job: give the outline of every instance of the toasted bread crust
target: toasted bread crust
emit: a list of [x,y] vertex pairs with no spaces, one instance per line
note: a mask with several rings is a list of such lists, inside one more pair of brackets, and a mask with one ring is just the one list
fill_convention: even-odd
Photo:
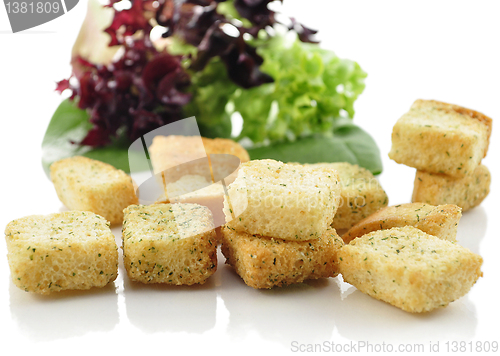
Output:
[[412,198],[412,202],[422,202],[435,205],[442,204],[454,204],[462,208],[462,211],[467,211],[479,205],[488,195],[490,191],[491,179],[491,175],[488,169],[485,165],[480,165],[471,174],[461,178],[455,178],[440,174],[427,173],[417,170],[414,183],[414,188]]
[[289,241],[238,232],[224,225],[222,229],[222,251],[226,259],[226,263],[232,266],[246,284],[256,289],[269,288],[303,282],[303,280],[337,276],[338,272],[338,264],[337,253],[343,245],[341,238],[337,235],[334,229],[329,228],[320,238],[308,241]]
[[91,211],[106,218],[113,225],[122,223],[123,217],[123,209],[130,205],[138,203],[133,182],[130,176],[125,173],[106,163],[80,156],[76,156],[55,162],[50,167],[50,175],[58,196],[62,203],[71,210]]
[[327,163],[307,164],[304,166],[313,167],[322,167],[334,169],[338,172],[341,186],[340,201],[331,226],[338,231],[347,230],[363,219],[374,213],[388,204],[388,196],[378,181],[369,170],[362,167],[345,162],[339,162],[337,163]]
[[461,208],[452,204],[435,206],[429,204],[419,203],[408,203],[384,208],[364,219],[354,226],[342,236],[343,239],[346,244],[356,238],[377,230],[389,229],[396,227],[413,226],[429,234],[445,240],[456,241],[457,226],[461,216]]
[[459,178],[471,174],[488,152],[489,140],[491,133],[491,119],[484,115],[455,105],[428,100],[417,100],[407,112],[394,125],[392,135],[392,146],[388,157],[399,163],[430,173],[440,173]]
[[430,104],[435,106],[445,111],[453,112],[457,113],[461,115],[467,116],[478,121],[487,127],[487,131],[488,145],[487,145],[484,153],[484,157],[486,157],[488,149],[490,139],[492,131],[492,119],[484,114],[474,110],[466,108],[453,104],[446,103],[434,100],[429,100],[417,99],[413,105],[416,107],[425,106]]
[[339,268],[344,280],[353,285],[362,292],[383,301],[409,312],[416,313],[426,312],[438,308],[443,307],[466,294],[481,275],[482,257],[454,243],[429,235],[414,227],[407,227],[375,231],[353,240],[350,244],[344,246],[339,253]]
[[[160,172],[165,169],[184,163],[186,158],[190,160],[204,157],[209,154],[231,154],[239,158],[241,162],[246,162],[250,160],[248,153],[241,145],[231,139],[215,138],[214,139],[195,136],[182,136],[176,135],[164,136],[158,135],[153,138],[153,142],[150,147],[151,159],[155,172]],[[204,151],[200,151],[196,144],[200,139],[204,147]]]

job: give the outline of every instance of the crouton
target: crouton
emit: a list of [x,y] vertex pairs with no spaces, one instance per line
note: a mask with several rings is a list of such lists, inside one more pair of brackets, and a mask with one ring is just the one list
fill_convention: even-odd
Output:
[[364,219],[350,229],[342,237],[345,243],[349,243],[353,239],[373,231],[387,229],[395,227],[413,226],[429,234],[445,240],[456,241],[456,236],[458,223],[461,217],[461,208],[455,205],[440,205],[436,206],[422,203],[407,203],[384,208]]
[[26,291],[41,294],[49,294],[53,292],[67,290],[85,290],[94,287],[102,287],[116,279],[118,271],[118,253],[114,236],[109,227],[109,223],[102,217],[91,212],[71,211],[51,214],[46,216],[38,215],[29,216],[11,221],[7,226],[5,231],[8,254],[7,255],[13,281],[16,286]]
[[211,169],[210,164],[208,159],[209,155],[220,155],[225,154],[232,155],[238,158],[240,162],[245,162],[249,161],[249,156],[247,151],[240,145],[233,140],[218,138],[213,139],[197,136],[182,136],[176,135],[164,136],[158,135],[153,138],[153,142],[149,148],[154,174],[160,176],[160,173],[168,170],[168,176],[167,178],[169,183],[179,180],[185,175],[197,175],[205,177],[207,181],[211,181],[212,174],[216,182],[227,177],[226,184],[229,184],[235,177],[234,171],[239,167],[230,159],[215,160],[211,165],[216,165],[215,172]]
[[492,119],[478,112],[455,105],[429,100],[417,100],[411,107],[410,111],[403,115],[394,126],[392,134],[392,146],[389,157],[395,161],[425,172],[445,174],[455,177],[463,177],[473,172],[487,154],[492,127]]
[[223,212],[223,204],[225,191],[221,182],[212,184],[203,177],[194,175],[186,175],[177,181],[166,185],[165,194],[158,198],[157,203],[186,203],[197,204],[208,207],[212,214],[218,238],[220,235],[220,227],[225,224],[225,216]]
[[341,186],[341,192],[339,205],[333,220],[332,225],[337,231],[349,229],[358,222],[382,208],[387,206],[388,202],[388,197],[378,181],[369,170],[362,167],[345,162],[339,162],[337,163],[321,163],[305,165],[311,167],[323,167],[335,169],[338,172]]
[[275,160],[256,160],[242,164],[235,181],[228,186],[228,194],[224,200],[224,211],[227,226],[239,231],[287,240],[301,241],[319,238],[331,224],[337,208],[340,197],[340,186],[337,172],[332,169],[322,167],[312,168],[296,165],[289,165]]
[[215,235],[212,216],[208,208],[195,204],[154,204],[149,206],[139,205],[130,206],[124,210],[124,220],[122,233],[124,260],[124,265],[131,280],[146,283],[161,283],[179,285],[203,284],[217,270],[217,261]]
[[112,224],[121,224],[123,219],[123,209],[130,205],[139,203],[131,177],[122,171],[108,164],[95,160],[80,156],[76,156],[55,162],[50,167],[50,175],[58,196],[62,203],[70,210],[89,211],[102,216]]
[[488,195],[490,191],[491,175],[488,169],[485,165],[480,165],[470,174],[462,178],[454,178],[446,175],[429,173],[418,171],[416,173],[412,198],[412,202],[422,202],[435,205],[442,204],[454,204],[462,208],[462,211],[467,211],[479,205]]
[[339,268],[344,280],[351,284],[364,293],[409,312],[417,313],[430,311],[436,308],[443,307],[466,294],[482,274],[481,269],[482,257],[463,247],[449,241],[440,239],[411,226],[375,231],[353,240],[339,251]]
[[246,284],[256,289],[269,288],[303,282],[304,280],[331,277],[338,275],[338,265],[337,254],[343,243],[341,239],[336,233],[334,229],[330,228],[319,238],[308,241],[290,241],[245,233],[236,231],[225,225],[222,229],[222,242],[221,249],[226,259],[226,263],[232,266]]

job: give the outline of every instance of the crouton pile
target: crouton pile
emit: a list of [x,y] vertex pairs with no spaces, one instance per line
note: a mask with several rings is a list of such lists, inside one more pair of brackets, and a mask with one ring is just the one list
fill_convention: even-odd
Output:
[[392,145],[389,157],[397,162],[417,169],[412,198],[412,202],[421,202],[434,205],[449,204],[454,204],[460,207],[465,211],[479,205],[488,194],[491,181],[490,171],[480,162],[487,155],[492,128],[492,119],[481,113],[455,105],[432,100],[416,100],[408,112],[401,117],[394,126],[392,136]]
[[[72,211],[41,216],[30,216],[10,222],[5,231],[11,275],[16,286],[28,292],[43,294],[64,290],[102,287],[113,281],[118,273],[118,252],[110,224],[121,224],[124,267],[130,280],[146,284],[155,283],[178,285],[204,284],[217,270],[217,249],[219,244],[226,261],[248,286],[258,289],[280,287],[313,279],[334,277],[338,275],[364,293],[408,312],[421,313],[445,306],[466,294],[481,275],[482,257],[457,244],[457,228],[463,212],[479,204],[487,196],[491,179],[488,169],[480,162],[487,154],[491,131],[491,119],[475,111],[435,101],[417,100],[408,112],[394,125],[390,158],[417,170],[411,203],[389,206],[388,196],[375,177],[366,169],[345,162],[308,164],[286,163],[273,160],[249,160],[248,153],[239,145],[229,140],[203,139],[196,150],[187,143],[200,138],[175,136],[155,138],[151,149],[154,172],[161,172],[164,194],[152,205],[140,205],[133,182],[127,174],[107,164],[82,157],[64,159],[51,165],[51,177],[60,200]],[[242,164],[234,171],[234,162],[206,155],[210,152],[235,155]],[[222,174],[208,165],[218,164]],[[166,179],[165,172],[174,174]]]
[[335,277],[338,272],[336,255],[343,243],[335,230],[330,227],[340,199],[340,185],[337,171],[330,168],[320,167],[313,168],[297,165],[291,165],[272,160],[249,161],[240,167],[237,178],[229,187],[224,202],[224,211],[227,223],[222,230],[222,251],[228,262],[233,267],[247,285],[257,288],[270,288],[322,277]]

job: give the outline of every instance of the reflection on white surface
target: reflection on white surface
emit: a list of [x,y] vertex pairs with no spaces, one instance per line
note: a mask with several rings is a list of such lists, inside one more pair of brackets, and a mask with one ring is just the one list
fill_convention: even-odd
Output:
[[[130,323],[145,333],[171,332],[175,333],[182,332],[200,334],[215,327],[217,310],[217,295],[215,287],[218,276],[213,275],[203,285],[183,286],[176,286],[156,284],[146,284],[130,281],[127,276],[123,263],[123,255],[121,247],[119,251],[119,275],[122,277],[117,280],[123,287],[121,289],[125,306],[126,316]],[[117,245],[121,246],[121,228],[112,228],[116,238]]]
[[[218,270],[204,285],[186,286],[149,285],[129,281],[122,263],[122,254],[120,249],[119,275],[116,281],[104,288],[85,291],[66,291],[47,296],[32,295],[20,290],[11,281],[9,289],[11,318],[16,321],[21,333],[34,341],[53,341],[87,334],[93,332],[109,332],[119,324],[128,322],[144,334],[201,335],[211,332],[223,333],[232,339],[242,341],[252,335],[273,344],[288,348],[292,340],[302,343],[320,343],[331,339],[335,333],[348,340],[400,342],[452,339],[468,340],[474,338],[477,324],[476,306],[466,296],[452,303],[448,307],[423,314],[411,314],[365,295],[343,281],[341,276],[335,278],[321,279],[270,290],[256,290],[246,285],[230,266],[224,264],[225,260],[219,249],[218,256]],[[480,243],[486,227],[486,213],[481,207],[465,213],[459,229],[459,242],[475,250],[480,250]],[[121,246],[120,228],[113,228],[118,246]]]
[[153,285],[144,285],[126,280],[124,284],[124,293],[127,318],[134,326],[147,333],[168,332],[176,333],[183,332],[200,334],[215,327],[216,321],[217,304],[216,293],[213,280],[209,279],[203,286],[175,286]]
[[113,283],[103,288],[95,288],[85,291],[62,291],[49,296],[35,295],[22,291],[11,282],[9,286],[11,316],[17,323],[21,333],[36,341],[43,341],[56,340],[84,335],[90,332],[103,332],[110,331],[119,323],[118,304],[118,297]]
[[475,334],[477,318],[474,306],[466,296],[452,303],[448,307],[423,314],[413,314],[405,312],[386,303],[374,299],[360,292],[354,287],[342,281],[341,277],[311,281],[282,288],[269,290],[254,290],[246,286],[230,267],[226,266],[220,271],[223,281],[220,294],[230,315],[227,332],[234,337],[243,339],[250,333],[255,332],[262,338],[289,346],[291,340],[297,340],[301,343],[318,343],[331,339],[334,329],[345,339],[376,342],[382,340],[389,342],[420,341],[444,339],[471,339]]
[[337,286],[325,279],[268,290],[256,290],[246,286],[239,276],[227,265],[220,269],[222,283],[220,290],[220,295],[229,313],[229,322],[227,328],[227,333],[236,338],[243,339],[250,333],[255,332],[262,338],[269,341],[278,342],[288,347],[291,340],[304,340],[308,342],[320,342],[330,338],[334,329],[335,321],[335,299],[338,299],[339,290]]
[[460,339],[466,340],[474,337],[477,321],[475,307],[466,296],[452,303],[448,307],[421,314],[413,314],[405,312],[386,303],[374,299],[362,293],[355,288],[342,281],[340,276],[336,283],[351,286],[347,290],[348,296],[342,299],[336,310],[336,326],[340,335],[348,339],[370,341],[374,342],[382,340],[389,342],[403,342],[445,339]]

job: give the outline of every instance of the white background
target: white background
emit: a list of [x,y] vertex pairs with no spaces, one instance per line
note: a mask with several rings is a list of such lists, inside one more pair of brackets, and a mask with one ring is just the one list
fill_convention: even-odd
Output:
[[[417,98],[442,100],[478,110],[494,118],[494,128],[488,157],[483,161],[493,174],[492,191],[482,205],[464,214],[459,225],[458,241],[484,257],[483,276],[468,295],[442,309],[422,315],[412,315],[369,297],[337,279],[321,280],[269,291],[258,291],[246,286],[224,262],[219,253],[219,270],[204,286],[180,288],[135,285],[129,282],[121,265],[119,278],[111,285],[101,290],[62,293],[48,297],[28,294],[15,287],[10,280],[5,243],[0,243],[0,344],[3,350],[15,348],[17,355],[45,352],[55,355],[156,353],[161,355],[187,353],[251,354],[290,353],[307,344],[333,342],[349,347],[358,341],[369,342],[375,347],[390,344],[396,349],[400,343],[422,344],[428,352],[431,344],[439,342],[440,352],[446,351],[446,341],[465,342],[475,350],[477,341],[498,341],[498,282],[500,241],[498,235],[499,137],[496,119],[500,117],[500,1],[312,1],[286,0],[284,11],[310,27],[319,29],[323,47],[334,50],[339,56],[356,60],[368,74],[366,90],[357,101],[355,122],[371,133],[380,147],[385,170],[379,178],[389,197],[390,205],[410,201],[415,170],[388,160],[392,126]],[[85,13],[86,2],[82,0],[74,9],[64,16],[42,26],[16,34],[11,33],[4,7],[0,5],[0,141],[2,158],[0,224],[2,230],[10,220],[33,214],[48,214],[63,209],[50,182],[44,175],[40,161],[42,138],[51,116],[62,98],[54,92],[55,82],[70,75],[70,50]],[[115,228],[118,244],[121,230]]]

